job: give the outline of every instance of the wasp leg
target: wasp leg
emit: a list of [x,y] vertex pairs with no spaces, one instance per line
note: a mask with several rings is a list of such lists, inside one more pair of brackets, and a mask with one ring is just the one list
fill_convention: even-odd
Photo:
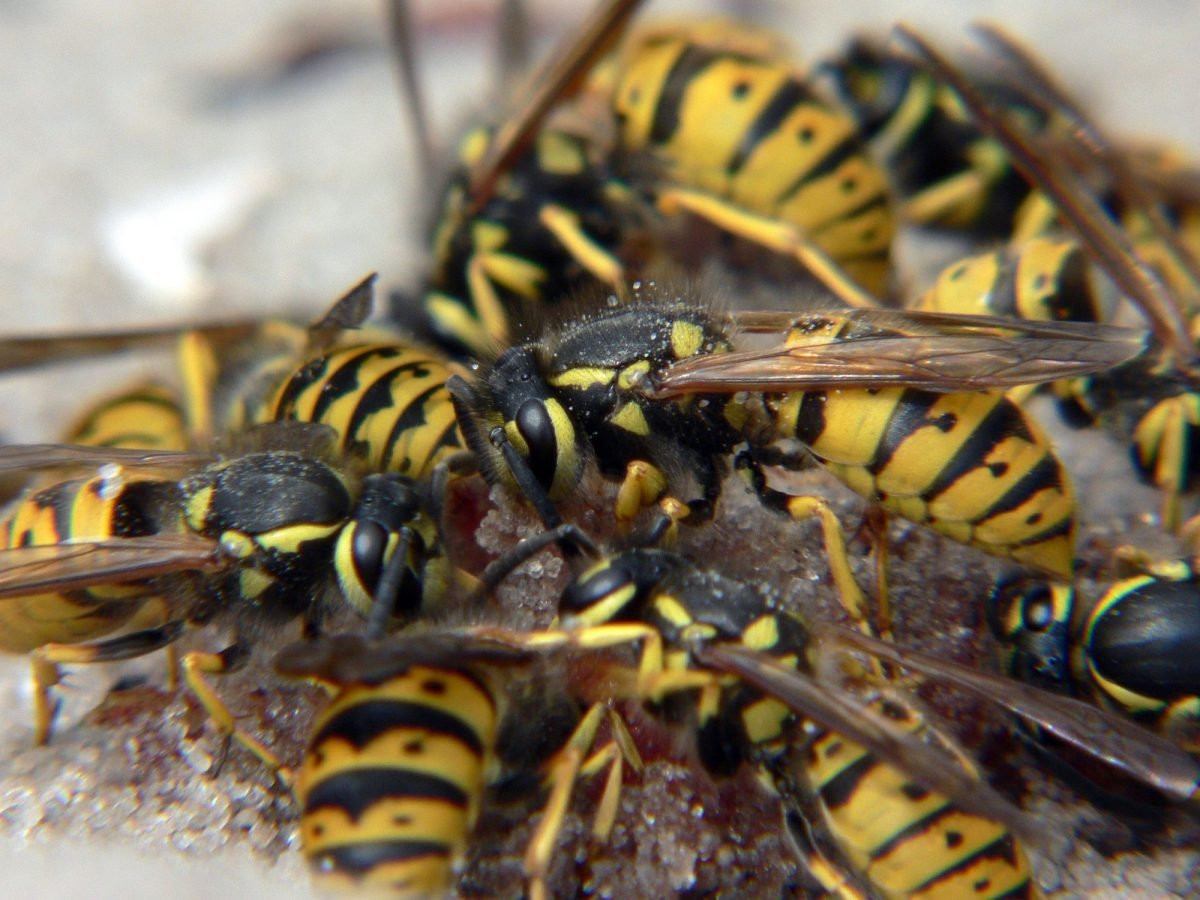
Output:
[[746,478],[765,506],[785,513],[797,522],[816,517],[821,523],[826,554],[832,578],[842,606],[858,628],[869,635],[870,629],[866,600],[852,573],[845,535],[832,509],[825,500],[815,496],[786,494],[768,486],[759,462],[748,454],[739,454],[734,465]]
[[[550,862],[561,831],[569,800],[576,781],[608,768],[604,789],[593,822],[593,837],[599,841],[606,840],[611,831],[617,809],[625,759],[637,770],[641,769],[641,760],[634,749],[632,758],[626,756],[632,749],[632,740],[620,719],[605,703],[596,703],[589,708],[564,745],[555,755],[550,764],[546,780],[550,788],[550,796],[543,808],[542,817],[527,848],[524,862],[531,900],[539,900],[548,896],[545,881]],[[612,723],[613,737],[588,757],[606,710]]]
[[221,752],[209,773],[214,776],[218,773],[232,741],[237,741],[273,772],[283,785],[290,790],[294,783],[293,773],[264,743],[236,725],[233,715],[205,676],[223,674],[232,671],[243,661],[243,648],[237,643],[217,653],[192,651],[184,655],[182,664],[185,684],[205,709],[222,738]]
[[709,459],[697,459],[694,468],[702,496],[687,502],[666,494],[667,477],[661,470],[644,460],[634,460],[627,464],[625,476],[618,491],[614,512],[619,531],[626,531],[638,512],[658,501],[658,510],[650,525],[636,537],[636,544],[646,546],[673,542],[677,535],[678,525],[684,523],[693,526],[709,521],[714,514],[716,502],[720,495],[720,474]]
[[598,280],[609,285],[624,303],[630,299],[623,264],[581,227],[578,215],[567,208],[554,204],[546,204],[539,209],[538,215],[539,221],[563,246],[574,260]]
[[729,233],[782,255],[794,257],[807,271],[842,301],[853,307],[868,308],[879,307],[879,301],[850,278],[839,265],[794,226],[751,213],[706,193],[671,187],[659,195],[657,205],[664,214],[672,215],[685,211]]
[[856,887],[854,877],[846,868],[835,863],[819,848],[810,823],[806,817],[794,810],[786,814],[786,835],[790,840],[791,848],[809,875],[827,895],[845,900],[866,900],[866,895]]
[[658,468],[645,460],[632,460],[627,465],[625,475],[617,493],[614,512],[619,528],[627,528],[632,521],[641,510],[652,505],[662,497],[667,489],[667,476]]
[[156,627],[143,629],[101,641],[72,644],[46,644],[34,650],[31,656],[31,666],[34,691],[35,725],[35,742],[42,745],[48,742],[59,703],[51,699],[51,691],[61,680],[60,666],[66,664],[91,664],[124,660],[139,657],[171,645],[178,639],[184,628],[183,621],[172,621]]

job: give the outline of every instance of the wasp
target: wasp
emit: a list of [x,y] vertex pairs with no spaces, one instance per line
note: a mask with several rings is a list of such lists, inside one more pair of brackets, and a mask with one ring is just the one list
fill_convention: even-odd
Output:
[[1193,661],[1196,634],[1200,624],[1200,581],[1189,559],[1156,564],[1147,572],[1113,582],[1089,609],[1080,606],[1075,587],[1019,577],[1000,581],[989,596],[988,617],[993,631],[1006,647],[1006,668],[1018,678],[1047,688],[1093,698],[1155,728],[1193,752],[1200,752],[1196,726],[1200,721],[1200,679]]
[[[901,216],[914,224],[964,230],[981,237],[1009,237],[1019,244],[1052,226],[1056,212],[1036,183],[1031,184],[1004,142],[988,132],[935,65],[882,43],[856,38],[839,58],[820,66],[904,197]],[[1173,285],[1193,280],[1179,254],[1194,256],[1200,240],[1196,225],[1196,195],[1177,152],[1153,144],[1118,146],[1106,141],[1109,150],[1120,152],[1143,187],[1142,199],[1128,195],[1125,174],[1100,173],[1088,149],[1071,146],[1083,114],[1028,52],[995,26],[977,26],[977,32],[1000,57],[1001,72],[973,76],[976,86],[1013,124],[1053,145],[1058,154],[1068,153],[1071,168],[1099,182],[1105,208],[1128,227],[1139,254]],[[1163,244],[1158,226],[1145,219],[1145,199],[1150,196],[1175,235],[1174,247]],[[1088,140],[1100,132],[1086,121]]]
[[889,275],[890,250],[895,228],[887,177],[871,157],[852,118],[821,99],[788,57],[779,38],[738,23],[714,21],[684,25],[649,27],[629,34],[611,67],[601,67],[594,80],[598,94],[608,92],[616,130],[613,166],[636,182],[638,172],[656,207],[669,215],[688,214],[722,232],[787,259],[793,259],[851,305],[873,305],[871,298],[885,293]]
[[[188,625],[202,625],[217,617],[231,620],[238,639],[221,653],[188,653],[182,662],[186,680],[225,735],[234,737],[271,764],[274,756],[241,731],[203,676],[228,670],[244,659],[248,639],[261,625],[303,617],[311,630],[339,606],[366,613],[385,564],[396,554],[405,566],[395,621],[410,621],[453,575],[444,568],[436,527],[426,513],[433,503],[411,479],[389,472],[358,477],[327,462],[329,434],[309,426],[302,435],[292,428],[262,432],[263,441],[285,445],[308,441],[325,450],[264,449],[212,460],[197,454],[73,446],[16,446],[0,449],[4,467],[91,467],[95,474],[36,488],[11,508],[0,533],[0,645],[6,652],[33,652],[36,738],[47,741],[55,714],[50,692],[59,679],[59,664],[99,662],[140,656],[173,643]],[[106,637],[124,625],[126,632]]]
[[[463,446],[446,385],[452,374],[464,372],[442,354],[392,330],[361,327],[372,311],[374,274],[345,292],[320,318],[306,327],[282,320],[250,321],[233,325],[201,325],[51,338],[11,338],[0,340],[0,349],[10,370],[170,341],[177,344],[182,396],[173,415],[186,424],[185,446],[206,447],[237,441],[240,433],[269,423],[294,423],[325,428],[336,438],[333,452],[353,467],[392,472],[419,480],[431,477],[440,465],[463,455]],[[157,404],[147,415],[154,416],[164,412]],[[124,426],[118,421],[103,427],[116,429]]]
[[[788,799],[803,797],[831,839],[838,865],[821,849],[804,843],[804,860],[825,890],[850,891],[861,885],[887,896],[924,896],[926,891],[1004,896],[1037,896],[1027,861],[1009,826],[1030,827],[980,780],[978,771],[929,719],[893,691],[858,695],[875,677],[869,668],[848,666],[859,686],[852,692],[834,676],[828,653],[856,649],[1014,709],[1099,756],[1109,755],[1148,780],[1169,784],[1184,798],[1195,790],[1196,764],[1182,752],[1088,706],[884,642],[837,625],[809,623],[780,608],[769,587],[726,576],[670,551],[639,547],[599,558],[571,582],[561,597],[557,627],[528,633],[479,625],[471,634],[526,650],[573,648],[572,653],[611,651],[638,644],[634,658],[610,658],[626,676],[600,679],[656,716],[684,726],[694,735],[698,759],[713,776],[725,777],[747,763],[760,768]],[[809,831],[799,827],[798,843]]]
[[[841,103],[852,115],[875,157],[883,164],[904,201],[899,210],[903,219],[918,225],[944,227],[998,238],[1012,234],[1031,190],[1001,144],[980,131],[955,94],[927,66],[885,44],[865,39],[854,39],[840,56],[821,65],[818,72],[831,83]],[[1023,117],[1033,127],[1040,130],[1048,125],[1041,111],[1001,84],[987,84],[990,93],[1010,113]]]
[[[630,522],[639,509],[661,500],[656,529],[710,517],[731,457],[767,501],[799,514],[794,501],[771,493],[760,476],[762,464],[797,462],[777,451],[781,442],[797,440],[817,461],[870,502],[973,546],[1069,578],[1073,558],[1074,508],[1068,477],[1036,425],[1000,393],[972,392],[1055,376],[1079,365],[1105,367],[1140,350],[1139,341],[1096,326],[1018,324],[968,317],[927,317],[862,310],[854,314],[712,313],[685,296],[660,295],[570,319],[537,339],[508,349],[471,381],[457,378],[448,383],[465,437],[489,479],[516,485],[548,525],[558,523],[554,503],[574,491],[587,461],[594,460],[602,474],[622,480],[615,505],[618,521]],[[768,336],[765,349],[734,349],[735,337]],[[692,480],[694,497],[682,502],[673,495]]]
[[[460,141],[456,163],[440,193],[430,237],[433,264],[420,292],[421,316],[415,316],[412,307],[419,302],[400,291],[392,296],[392,317],[456,356],[478,358],[518,338],[525,318],[541,305],[562,302],[577,292],[598,286],[623,296],[626,282],[626,249],[638,239],[638,205],[583,134],[576,129],[546,121],[553,105],[568,100],[575,68],[610,42],[609,35],[638,4],[627,2],[606,3],[528,79],[533,88],[517,96],[515,114],[498,125],[471,128]],[[405,94],[424,143],[430,144],[421,95],[412,64],[414,45],[406,2],[394,0],[391,11],[397,57],[405,74]]]
[[1069,424],[1085,424],[1103,420],[1129,443],[1135,467],[1143,479],[1164,491],[1162,518],[1168,529],[1177,529],[1181,516],[1180,497],[1192,487],[1197,464],[1191,449],[1191,434],[1197,423],[1193,366],[1195,348],[1187,322],[1200,272],[1157,210],[1150,191],[1131,164],[1046,76],[994,31],[984,31],[990,44],[1000,46],[1008,58],[1017,58],[1045,94],[1054,98],[1082,133],[1086,134],[1126,195],[1140,202],[1136,209],[1148,227],[1153,224],[1156,246],[1175,263],[1175,278],[1157,274],[1165,271],[1146,255],[1136,236],[1112,219],[1087,189],[1053,153],[1040,153],[1037,141],[991,108],[960,73],[912,34],[906,36],[963,97],[981,125],[996,135],[1041,191],[1052,198],[1068,226],[1126,296],[1147,316],[1162,349],[1070,385],[1059,403]]
[[532,897],[546,897],[544,879],[554,847],[552,835],[576,775],[610,768],[605,792],[614,799],[622,774],[621,750],[615,740],[589,754],[608,706],[596,703],[586,712],[550,678],[529,651],[453,630],[435,628],[373,641],[347,634],[284,649],[275,664],[284,675],[313,679],[333,689],[333,696],[317,716],[295,786],[301,811],[301,844],[319,888],[406,897],[442,896],[452,888],[463,867],[468,841],[491,786],[499,788],[516,773],[544,772],[551,786],[550,808],[536,833],[551,833],[549,842],[536,836],[528,847]]

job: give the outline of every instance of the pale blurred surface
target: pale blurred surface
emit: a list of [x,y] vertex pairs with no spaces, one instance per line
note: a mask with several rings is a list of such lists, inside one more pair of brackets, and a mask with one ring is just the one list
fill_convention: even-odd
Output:
[[[419,238],[428,198],[401,113],[377,4],[360,0],[335,5],[291,0],[196,3],[176,0],[1,0],[0,5],[0,198],[0,331],[7,333],[109,327],[238,313],[315,312],[368,271],[378,271],[387,285],[412,285],[425,255]],[[880,33],[900,17],[947,47],[962,46],[966,22],[985,18],[1002,24],[1046,58],[1095,115],[1117,133],[1161,137],[1200,150],[1200,118],[1195,115],[1196,48],[1200,46],[1200,2],[1089,0],[962,2],[845,0],[834,3],[748,3],[762,22],[783,32],[809,61],[830,54],[853,31]],[[157,832],[141,839],[129,829],[44,839],[26,818],[8,813],[22,798],[10,777],[0,782],[0,863],[5,895],[112,897],[307,895],[306,878],[294,849],[273,866],[236,840],[184,851]],[[418,3],[421,67],[444,147],[460,122],[479,112],[487,89],[494,8],[489,3]],[[99,385],[168,364],[161,359],[112,369],[79,367],[6,379],[0,398],[0,434],[6,440],[51,440]],[[26,755],[28,703],[17,687],[25,661],[0,660],[0,692],[6,726],[0,752]],[[331,35],[342,50],[287,76],[276,63],[306,38]],[[539,34],[547,37],[574,22],[577,4],[537,3]],[[647,16],[695,9],[687,4],[650,3]],[[81,686],[93,673],[79,671],[71,681]],[[127,798],[132,819],[139,801]]]

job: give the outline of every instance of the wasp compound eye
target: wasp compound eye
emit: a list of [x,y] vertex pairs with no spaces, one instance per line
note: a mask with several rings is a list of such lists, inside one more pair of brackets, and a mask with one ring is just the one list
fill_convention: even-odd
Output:
[[516,414],[515,423],[518,431],[528,447],[527,456],[530,468],[539,482],[547,489],[553,483],[558,455],[558,442],[553,420],[546,406],[542,401],[531,399],[521,405]]

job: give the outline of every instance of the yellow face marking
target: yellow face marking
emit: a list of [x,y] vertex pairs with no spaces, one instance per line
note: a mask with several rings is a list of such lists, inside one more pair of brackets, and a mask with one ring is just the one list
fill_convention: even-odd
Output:
[[545,402],[546,408],[550,416],[558,449],[558,455],[555,465],[555,475],[550,490],[551,498],[557,500],[569,495],[578,482],[582,468],[582,463],[576,438],[574,424],[569,414],[557,400],[551,399]]

